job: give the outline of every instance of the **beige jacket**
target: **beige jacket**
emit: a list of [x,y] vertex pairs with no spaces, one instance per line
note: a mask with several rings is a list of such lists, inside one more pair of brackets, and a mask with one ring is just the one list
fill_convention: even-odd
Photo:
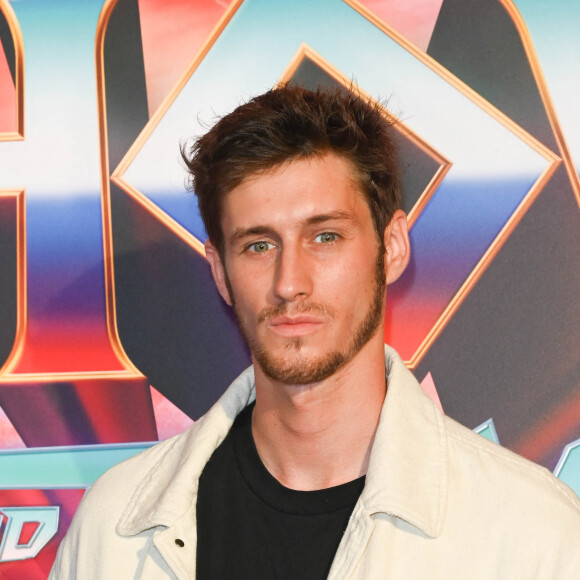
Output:
[[[441,414],[393,350],[386,346],[388,390],[372,452],[366,483],[333,562],[329,579],[454,579],[580,580],[580,502],[574,493],[546,470],[477,435]],[[50,579],[195,579],[196,529],[196,499],[198,479],[207,460],[226,435],[236,415],[255,398],[253,372],[251,368],[242,373],[209,412],[183,434],[162,443],[118,465],[102,476],[86,495],[61,546]]]

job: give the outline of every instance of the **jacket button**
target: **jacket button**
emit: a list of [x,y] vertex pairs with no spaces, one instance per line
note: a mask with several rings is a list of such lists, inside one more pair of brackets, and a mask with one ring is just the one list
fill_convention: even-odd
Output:
[[179,547],[184,547],[184,541],[178,538],[176,539],[175,540],[175,544]]

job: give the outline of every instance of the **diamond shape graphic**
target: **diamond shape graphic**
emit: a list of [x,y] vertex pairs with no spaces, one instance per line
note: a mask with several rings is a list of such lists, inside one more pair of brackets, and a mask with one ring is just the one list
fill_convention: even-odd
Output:
[[115,182],[145,205],[180,236],[201,252],[205,233],[183,188],[184,172],[179,163],[176,144],[205,131],[198,119],[210,120],[231,110],[241,101],[277,83],[283,70],[304,76],[313,64],[325,63],[324,71],[338,71],[341,79],[356,79],[356,84],[374,99],[389,96],[389,108],[403,118],[408,140],[440,162],[439,173],[424,177],[431,188],[429,195],[419,198],[411,212],[413,259],[404,277],[391,287],[385,339],[401,353],[411,367],[415,367],[486,268],[525,211],[558,166],[561,159],[421,51],[405,43],[397,34],[379,29],[341,1],[313,6],[301,1],[275,9],[254,0],[245,1],[212,44],[203,60],[191,66],[157,116],[153,118],[112,177]]

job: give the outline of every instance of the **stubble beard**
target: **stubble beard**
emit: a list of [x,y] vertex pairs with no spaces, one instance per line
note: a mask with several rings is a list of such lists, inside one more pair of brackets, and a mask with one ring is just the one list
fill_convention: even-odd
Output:
[[[266,346],[251,336],[237,309],[233,290],[226,273],[226,281],[233,309],[236,315],[241,332],[249,346],[254,359],[266,376],[282,384],[295,385],[304,385],[319,382],[331,376],[352,359],[374,336],[384,316],[386,282],[383,249],[379,248],[377,259],[375,265],[375,277],[371,300],[367,313],[354,332],[351,341],[344,350],[328,351],[315,358],[303,358],[287,361],[276,359]],[[303,303],[292,309],[293,314],[317,313],[332,317],[334,315],[325,306],[311,303]],[[269,318],[285,314],[287,310],[287,302],[269,309],[259,315],[259,322],[264,322]],[[302,338],[290,338],[285,345],[286,350],[302,351],[303,342]]]

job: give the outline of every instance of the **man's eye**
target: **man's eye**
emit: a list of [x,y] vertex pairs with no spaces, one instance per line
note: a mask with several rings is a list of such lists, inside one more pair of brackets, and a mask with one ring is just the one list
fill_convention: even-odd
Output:
[[255,253],[262,253],[274,247],[271,243],[264,241],[261,241],[253,243],[252,244],[248,246],[248,250]]
[[325,232],[316,236],[315,240],[321,243],[330,243],[335,241],[338,237],[338,235],[334,233],[330,232]]

